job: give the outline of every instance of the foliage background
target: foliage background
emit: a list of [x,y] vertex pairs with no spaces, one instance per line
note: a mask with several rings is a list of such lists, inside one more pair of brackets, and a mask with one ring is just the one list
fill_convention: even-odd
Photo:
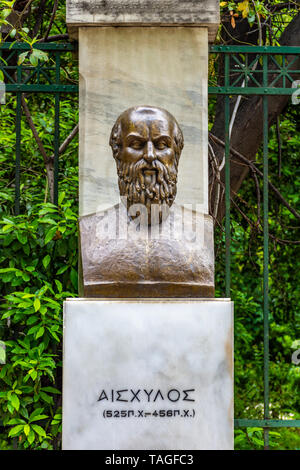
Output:
[[[62,302],[66,297],[77,296],[77,271],[78,141],[74,139],[60,159],[59,178],[59,207],[50,203],[43,159],[23,115],[22,120],[21,202],[20,216],[14,216],[15,125],[16,101],[14,96],[7,95],[6,105],[0,106],[0,269],[1,309],[0,336],[6,347],[6,363],[0,366],[0,449],[59,449],[61,444],[62,327]],[[238,202],[253,223],[252,227],[234,206],[232,210],[232,297],[235,303],[235,418],[263,418],[263,331],[262,286],[263,244],[261,231],[257,227],[257,199],[254,183],[249,177],[239,194]],[[298,277],[299,269],[299,249],[297,244],[279,243],[278,239],[296,241],[299,237],[299,231],[293,216],[273,198],[270,193],[270,232],[274,238],[270,242],[270,397],[272,418],[300,418],[300,367],[292,363],[291,355],[300,345],[300,323]],[[294,208],[299,209],[299,160],[300,138],[299,120],[300,106],[289,105],[281,117],[280,127],[283,160],[280,178],[278,171],[278,142],[275,129],[270,131],[270,178]],[[35,125],[46,149],[52,153],[54,134],[54,102],[52,96],[31,94],[27,99]],[[77,96],[62,97],[60,135],[62,141],[68,136],[78,121],[78,109]],[[300,430],[282,429],[270,432],[271,447],[275,449],[300,449]],[[224,296],[224,232],[222,227],[217,227],[215,236],[217,296]],[[263,449],[262,430],[258,428],[236,430],[235,445],[237,449]],[[56,19],[50,34],[66,33],[64,2],[60,2]],[[62,64],[70,76],[76,79],[77,67],[76,59],[67,53]],[[212,96],[209,103],[210,126],[213,122],[215,100]],[[262,157],[259,153],[257,163],[261,169]]]

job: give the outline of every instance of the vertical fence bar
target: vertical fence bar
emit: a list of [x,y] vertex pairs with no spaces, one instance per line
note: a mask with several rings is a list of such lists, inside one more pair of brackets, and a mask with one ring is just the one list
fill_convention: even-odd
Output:
[[[60,132],[59,129],[60,107],[60,94],[58,91],[55,95],[55,113],[54,136],[54,178],[53,201],[56,206],[58,203],[58,181],[59,159],[59,136]],[[59,52],[55,52],[56,66],[56,84],[59,84],[60,78],[60,56]]]
[[[263,304],[264,326],[264,418],[269,420],[269,284],[268,280],[269,274],[269,252],[268,205],[268,96],[264,94],[263,99],[263,209],[263,237],[264,243],[263,274]],[[264,86],[268,87],[268,58],[267,54],[263,54],[263,78]],[[269,449],[269,429],[264,427],[264,443],[265,449]]]
[[[21,102],[22,92],[17,91],[16,96],[16,127],[15,131],[16,133],[16,145],[15,154],[16,158],[15,165],[15,215],[19,215],[20,211],[20,171],[21,149],[21,126],[22,106]],[[17,84],[19,85],[21,82],[21,66],[17,65]],[[18,60],[19,53],[17,50],[17,62]]]
[[[230,108],[230,99],[229,94],[225,94],[225,110],[224,114],[225,120],[225,293],[226,297],[230,298],[230,283],[231,279],[230,268],[231,261],[230,248],[230,180],[230,141],[229,130]],[[229,64],[230,56],[229,54],[225,54],[225,87],[229,87]]]

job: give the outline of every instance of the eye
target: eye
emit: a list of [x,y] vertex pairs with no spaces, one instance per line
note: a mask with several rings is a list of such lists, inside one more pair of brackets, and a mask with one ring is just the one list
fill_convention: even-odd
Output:
[[142,149],[143,145],[143,142],[142,142],[138,140],[135,140],[130,143],[130,147],[136,150],[138,150]]
[[155,147],[159,150],[163,150],[168,147],[168,145],[166,141],[162,140],[159,141],[155,143]]

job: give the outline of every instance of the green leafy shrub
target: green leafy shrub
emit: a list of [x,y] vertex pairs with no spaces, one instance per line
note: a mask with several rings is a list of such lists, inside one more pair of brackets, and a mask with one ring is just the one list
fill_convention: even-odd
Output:
[[1,288],[5,295],[1,305],[2,315],[2,336],[6,345],[6,364],[1,366],[0,377],[1,390],[0,395],[0,417],[2,424],[8,431],[8,438],[18,438],[18,446],[25,448],[53,448],[61,430],[61,379],[62,301],[67,297],[72,297],[77,290],[77,217],[71,208],[71,202],[64,202],[65,193],[61,193],[59,208],[49,203],[34,205],[27,215],[1,217],[0,240],[6,250],[0,258],[0,276]]
[[[21,182],[20,215],[14,216],[15,135],[14,131],[16,99],[13,95],[7,94],[6,105],[0,106],[0,288],[1,295],[0,308],[0,337],[6,348],[5,365],[0,360],[0,449],[60,449],[61,433],[62,344],[62,305],[65,298],[77,295],[78,236],[77,230],[78,190],[78,137],[70,143],[59,163],[59,203],[57,207],[50,203],[43,159],[23,113],[21,127]],[[36,128],[49,155],[53,154],[54,128],[54,97],[33,95],[28,98],[28,104]],[[78,96],[61,97],[60,106],[60,141],[64,141],[78,121]]]

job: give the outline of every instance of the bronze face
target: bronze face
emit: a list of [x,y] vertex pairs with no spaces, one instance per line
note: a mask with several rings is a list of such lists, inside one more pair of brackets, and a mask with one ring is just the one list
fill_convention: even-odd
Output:
[[145,205],[150,216],[151,204],[157,204],[161,205],[164,203],[171,207],[176,195],[176,189],[178,162],[183,146],[183,135],[175,118],[167,111],[160,108],[148,106],[131,107],[121,114],[113,127],[110,138],[110,142],[117,165],[120,192],[121,196],[126,196],[129,206],[136,203]]

